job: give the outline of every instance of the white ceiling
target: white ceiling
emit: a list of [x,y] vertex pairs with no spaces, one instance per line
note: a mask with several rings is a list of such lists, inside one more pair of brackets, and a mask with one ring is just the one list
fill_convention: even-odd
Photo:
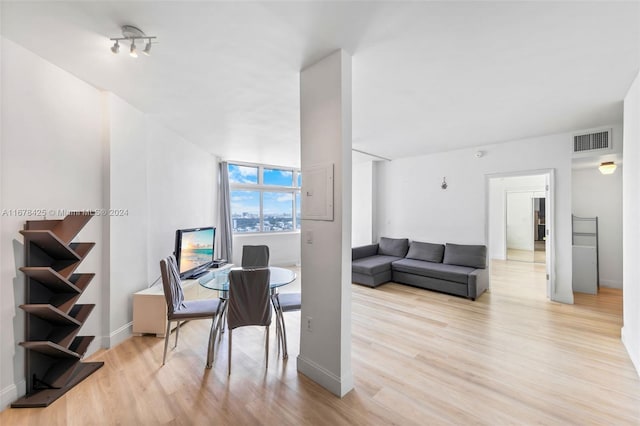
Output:
[[[636,2],[361,2],[144,2],[2,2],[1,34],[91,84],[114,93],[192,141],[227,159],[299,166],[299,70],[341,47],[353,56],[353,147],[391,159],[622,122],[622,100],[640,66],[640,4]],[[151,57],[130,58],[124,48],[118,56],[111,53],[109,37],[120,36],[120,25],[131,24],[158,38]]]

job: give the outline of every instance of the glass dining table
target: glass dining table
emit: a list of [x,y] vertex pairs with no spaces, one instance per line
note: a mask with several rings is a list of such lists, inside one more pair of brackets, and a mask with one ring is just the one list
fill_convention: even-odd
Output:
[[[219,308],[217,315],[217,324],[214,339],[224,333],[226,318],[229,284],[229,273],[233,270],[241,270],[241,267],[227,267],[229,266],[218,269],[213,269],[197,280],[202,287],[212,290],[218,291],[221,302]],[[283,359],[288,357],[287,348],[284,331],[284,320],[283,313],[278,302],[277,295],[279,288],[291,283],[298,277],[295,272],[285,268],[271,266],[268,268],[270,271],[270,277],[271,301],[276,314],[276,329],[278,337],[278,342],[282,349]]]

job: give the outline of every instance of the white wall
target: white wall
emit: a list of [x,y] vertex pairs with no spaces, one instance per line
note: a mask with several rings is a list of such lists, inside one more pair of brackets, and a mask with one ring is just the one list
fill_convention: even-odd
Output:
[[132,293],[147,286],[147,204],[146,175],[147,171],[145,159],[147,155],[146,141],[147,136],[145,115],[113,94],[105,93],[108,117],[109,171],[109,209],[126,210],[126,215],[108,216],[109,226],[109,256],[107,262],[109,266],[109,305],[107,329],[109,333],[104,342],[104,347],[111,347],[130,335],[127,326],[132,320]]
[[175,231],[179,229],[209,226],[218,226],[218,177],[218,159],[175,133],[149,119],[147,146],[148,153],[147,160],[148,221],[149,225],[148,240],[149,253],[148,257],[147,274],[148,282],[152,283],[160,276],[159,261],[174,251]]
[[[217,186],[216,158],[170,131],[117,97],[100,91],[8,40],[2,38],[2,111],[1,180],[0,195],[3,209],[62,209],[71,210],[126,209],[126,216],[95,216],[77,237],[76,241],[93,241],[97,244],[77,271],[97,274],[80,299],[80,303],[95,303],[96,307],[80,332],[96,336],[87,353],[116,344],[130,335],[132,294],[153,282],[158,275],[159,259],[173,252],[174,234],[177,228],[216,224]],[[17,306],[24,302],[24,276],[17,269],[24,264],[23,245],[19,231],[26,220],[43,218],[0,214],[1,239],[0,276],[0,325],[1,329],[0,366],[0,410],[25,392],[24,371],[24,352],[17,343],[24,340],[24,314]]]
[[[380,164],[378,168],[380,176],[376,178],[378,189],[376,208],[377,219],[375,225],[379,236],[398,237],[407,237],[414,240],[440,243],[487,244],[488,237],[485,233],[486,212],[485,175],[547,169],[555,169],[555,222],[556,264],[555,268],[556,288],[551,299],[567,303],[573,303],[571,272],[571,133],[564,133],[487,146],[396,160]],[[444,175],[448,183],[448,190],[442,190],[440,186]],[[479,148],[486,154],[478,159],[474,154]]]
[[624,140],[623,153],[624,157],[623,180],[623,319],[622,339],[637,370],[640,375],[640,261],[640,226],[638,218],[640,218],[640,73],[636,78],[625,98],[624,105]]
[[289,233],[279,233],[269,234],[265,233],[257,234],[234,234],[233,239],[233,262],[239,266],[241,263],[243,245],[267,245],[270,249],[270,264],[274,266],[283,266],[300,265],[300,240],[301,242],[300,232],[293,232]]
[[105,346],[113,346],[131,335],[133,293],[147,287],[157,281],[160,276],[159,261],[174,252],[175,231],[179,229],[206,226],[217,226],[217,159],[120,99],[114,95],[109,95],[109,117],[110,205],[112,209],[127,209],[127,216],[112,216],[109,222],[110,265],[109,338]]
[[530,196],[542,196],[541,192],[545,191],[545,178],[542,174],[537,176],[524,176],[502,177],[491,178],[489,182],[489,234],[488,238],[489,244],[489,255],[491,259],[506,259],[506,248],[505,244],[506,238],[505,230],[506,194],[510,192],[529,192]]
[[356,247],[373,243],[373,210],[373,161],[364,161],[356,162],[354,161],[352,165],[352,247]]
[[572,211],[574,215],[582,217],[598,217],[599,235],[599,257],[600,285],[607,287],[622,288],[623,271],[622,228],[622,186],[623,165],[620,165],[613,175],[602,175],[596,167],[576,170],[572,171]]
[[[2,128],[2,179],[1,197],[4,209],[98,209],[103,207],[102,108],[100,91],[6,39],[2,38],[2,68],[1,72]],[[1,215],[1,239],[2,251],[0,281],[0,325],[2,332],[0,348],[0,381],[1,409],[25,392],[24,371],[24,351],[17,343],[24,340],[24,313],[16,307],[24,302],[24,275],[17,269],[24,264],[23,240],[19,232],[26,221],[43,218],[8,215]],[[95,303],[96,307],[81,330],[82,334],[102,336],[103,332],[101,325],[102,312],[101,287],[105,285],[102,272],[103,240],[102,224],[105,218],[94,217],[78,236],[76,241],[92,241],[97,243],[77,272],[95,272],[96,276],[80,299],[80,303]],[[99,337],[89,348],[89,354],[101,345]],[[56,214],[46,216],[52,219],[61,218]]]

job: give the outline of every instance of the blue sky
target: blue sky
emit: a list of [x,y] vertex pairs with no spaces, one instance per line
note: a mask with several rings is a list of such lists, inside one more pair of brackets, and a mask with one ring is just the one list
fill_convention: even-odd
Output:
[[228,171],[229,169],[229,179],[230,183],[250,183],[257,184],[257,167],[241,166],[229,164]]
[[[251,166],[244,166],[232,164],[229,164],[229,183],[258,184],[258,168]],[[264,168],[263,173],[263,181],[265,185],[287,186],[288,187],[292,186],[293,182],[293,171],[288,170]]]
[[[292,215],[293,194],[289,192],[269,192],[265,191],[263,194],[263,212],[265,215],[280,214]],[[260,192],[248,190],[231,190],[231,208],[233,213],[239,214],[246,212],[253,214],[259,214],[260,198]],[[258,184],[258,167],[229,164],[229,183]],[[283,170],[275,168],[263,168],[263,181],[265,185],[270,185],[287,187],[291,187],[293,183],[293,172],[289,170]]]
[[266,185],[291,186],[293,181],[293,172],[284,170],[270,169],[265,168],[263,177],[265,186]]

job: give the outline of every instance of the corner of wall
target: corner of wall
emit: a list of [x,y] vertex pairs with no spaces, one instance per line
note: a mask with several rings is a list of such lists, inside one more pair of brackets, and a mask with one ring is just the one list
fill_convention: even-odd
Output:
[[551,300],[555,302],[567,304],[574,304],[574,297],[572,293],[557,293],[554,295],[552,295]]
[[24,379],[14,384],[11,384],[0,391],[0,411],[2,411],[9,407],[11,403],[18,399],[19,395],[23,395],[26,394],[26,383]]
[[342,381],[341,378],[332,373],[318,364],[300,355],[297,358],[297,370],[301,373],[317,383],[335,395],[341,398],[354,388],[352,376],[349,377],[349,382]]
[[637,351],[633,351],[631,340],[629,338],[627,330],[628,329],[623,326],[621,330],[621,338],[622,342],[625,347],[636,370],[636,371],[640,377],[640,353]]

